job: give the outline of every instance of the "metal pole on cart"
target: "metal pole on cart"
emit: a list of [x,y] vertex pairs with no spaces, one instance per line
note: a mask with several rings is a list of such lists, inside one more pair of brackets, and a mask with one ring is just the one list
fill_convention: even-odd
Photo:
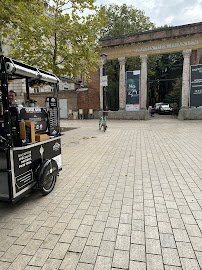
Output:
[[5,125],[4,128],[6,136],[7,142],[8,140],[8,145],[11,146],[12,144],[12,140],[11,133],[12,135],[11,128],[11,118],[9,110],[8,90],[8,76],[6,72],[5,58],[2,54],[1,59],[1,80],[2,100],[3,106],[4,124]]
[[[9,109],[8,90],[8,76],[6,72],[6,69],[5,58],[2,54],[0,57],[1,78],[1,82],[2,100],[3,106],[4,124],[4,128],[6,140],[7,141],[5,149],[7,160],[7,171],[10,172],[11,172],[10,152],[10,149],[12,145],[12,140],[11,121],[11,117]],[[8,177],[9,195],[10,200],[12,197],[12,184],[11,173],[8,173]]]
[[60,135],[61,134],[60,131],[60,115],[59,104],[58,95],[59,87],[59,83],[57,83],[56,86],[56,93],[55,93],[57,101],[57,113],[58,127],[58,134]]

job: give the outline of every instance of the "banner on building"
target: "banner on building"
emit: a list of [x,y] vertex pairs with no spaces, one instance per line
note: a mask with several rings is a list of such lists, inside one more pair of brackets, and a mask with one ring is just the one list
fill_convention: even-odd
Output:
[[190,94],[190,107],[197,107],[202,106],[202,65],[195,65],[191,66],[191,77]]
[[140,100],[139,96],[140,92],[140,70],[136,71],[127,71],[126,74],[126,111],[136,111],[140,109]]

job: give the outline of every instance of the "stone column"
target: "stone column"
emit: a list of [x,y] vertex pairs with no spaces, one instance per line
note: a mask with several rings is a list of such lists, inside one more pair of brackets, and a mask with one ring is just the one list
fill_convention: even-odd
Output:
[[119,85],[119,110],[125,110],[126,100],[126,95],[125,78],[125,68],[126,58],[124,57],[120,58],[118,58],[118,60],[120,64],[120,68]]
[[141,62],[141,72],[140,76],[141,74],[140,87],[140,109],[146,110],[144,109],[146,109],[147,101],[147,55],[142,55],[140,56]]
[[187,108],[189,107],[189,103],[190,85],[190,58],[192,50],[190,49],[186,49],[188,50],[183,50],[183,55],[184,59],[183,64],[182,84],[182,94],[181,107],[183,108]]
[[103,63],[100,67],[100,110],[103,110],[103,88],[102,83],[103,69]]

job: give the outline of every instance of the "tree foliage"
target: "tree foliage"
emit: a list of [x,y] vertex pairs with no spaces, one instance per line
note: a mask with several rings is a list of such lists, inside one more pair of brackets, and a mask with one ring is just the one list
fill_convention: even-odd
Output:
[[[0,20],[3,21],[2,33],[7,34],[7,39],[4,39],[4,43],[10,46],[10,56],[16,59],[24,61],[29,64],[34,65],[46,70],[50,70],[57,75],[66,75],[73,78],[80,73],[87,77],[90,70],[94,70],[98,60],[97,59],[99,45],[97,38],[104,24],[104,19],[103,12],[96,7],[93,0],[51,0],[52,7],[49,1],[35,0],[18,1],[12,0],[2,0],[5,5],[0,5],[0,10],[8,10],[7,16],[1,16]],[[91,10],[92,14],[84,16],[85,9]]]
[[115,37],[124,35],[129,34],[133,34],[139,32],[150,30],[154,29],[154,24],[150,21],[149,17],[145,16],[145,15],[144,11],[136,9],[132,6],[128,6],[124,4],[120,6],[116,4],[110,4],[108,8],[106,6],[102,6],[101,9],[104,10],[106,18],[107,18],[107,23],[105,28],[103,32],[103,37]]
[[[180,79],[176,82],[181,81],[182,72],[183,58],[183,57],[181,53],[174,53],[170,54],[167,54],[159,55],[157,61],[156,59],[155,65],[154,76],[150,77],[148,75],[149,81],[148,79],[149,100],[149,105],[153,105],[157,102],[177,103],[179,107],[180,96],[180,92],[179,91],[175,91],[176,84],[173,82],[177,81],[174,79]],[[178,92],[178,98],[174,95]]]

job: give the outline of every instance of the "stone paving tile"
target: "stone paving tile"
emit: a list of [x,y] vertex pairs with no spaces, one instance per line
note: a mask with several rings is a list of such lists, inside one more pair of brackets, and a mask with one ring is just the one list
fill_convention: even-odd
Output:
[[48,257],[51,252],[51,250],[39,248],[32,258],[29,263],[29,265],[41,267],[43,266],[45,262],[48,258]]
[[134,219],[132,221],[132,230],[137,231],[144,231],[144,220],[140,220]]
[[129,268],[131,270],[146,270],[146,263],[142,262],[134,261],[130,261]]
[[119,236],[120,235],[130,236],[131,234],[131,224],[124,224],[126,223],[123,224],[119,223],[118,232]]
[[131,243],[143,245],[145,244],[145,233],[142,231],[132,231],[131,238]]
[[76,269],[79,259],[80,255],[79,253],[69,252],[67,252],[64,259],[63,260],[60,266],[60,269],[65,270],[72,270]]
[[61,235],[64,231],[65,230],[67,225],[64,223],[59,223],[59,222],[55,224],[50,232],[52,234],[56,234]]
[[161,254],[161,251],[160,240],[154,239],[146,239],[146,253],[149,254],[149,253],[159,255]]
[[112,258],[106,257],[98,256],[96,260],[96,261],[95,265],[94,270],[111,270],[112,260]]
[[115,242],[107,241],[105,241],[103,240],[100,245],[100,246],[99,250],[98,255],[108,257],[113,257],[115,246]]
[[38,231],[31,237],[34,239],[41,240],[45,240],[49,233],[50,233],[51,229],[51,228],[44,227],[40,227]]
[[[66,133],[62,140],[63,148],[63,169],[52,193],[44,198],[35,191],[17,204],[11,206],[0,202],[0,269],[14,269],[14,265],[20,269],[31,270],[47,269],[74,270],[113,269],[146,270],[192,270],[202,269],[202,218],[201,165],[202,158],[200,149],[202,126],[200,121],[180,121],[166,118],[162,119],[155,118],[150,121],[109,121],[109,128],[105,134],[97,129],[97,120],[73,121],[61,121],[63,126],[78,127]],[[163,133],[159,133],[160,127]]]
[[50,253],[49,258],[57,259],[59,260],[63,260],[68,250],[70,245],[66,243],[57,243],[53,248],[52,252]]
[[145,258],[146,253],[145,250],[145,246],[143,245],[139,245],[131,244],[130,251],[130,260],[142,262],[146,262],[146,256]]
[[118,235],[116,240],[115,249],[124,250],[129,251],[130,249],[130,238],[129,236],[119,235]]
[[158,224],[159,232],[162,233],[172,234],[173,231],[172,230],[170,223],[166,222],[158,222]]
[[[185,229],[185,227],[184,223],[181,219],[175,218],[170,218],[171,226],[172,228],[177,229]],[[189,226],[188,224],[187,226]]]
[[162,270],[164,269],[162,257],[163,256],[151,254],[147,254],[146,258],[147,264],[147,269],[150,270]]
[[177,248],[178,250],[179,256],[183,258],[183,257],[186,258],[195,258],[195,256],[192,245],[190,244],[192,243],[180,242],[175,243],[177,244]]
[[99,247],[102,239],[103,233],[95,232],[90,232],[90,233],[87,240],[86,245],[92,246],[96,246]]
[[49,249],[53,249],[53,248],[56,244],[58,241],[60,236],[58,235],[50,234],[46,237],[45,241],[44,239],[40,247],[43,248]]
[[177,266],[181,266],[181,265],[177,249],[169,248],[164,248],[162,249],[163,261],[165,265],[168,265]]
[[59,240],[59,242],[70,243],[71,243],[77,231],[75,230],[65,230],[61,236]]
[[83,218],[82,222],[81,223],[81,224],[88,225],[90,226],[91,224],[92,226],[96,217],[93,215],[85,215]]
[[176,245],[174,237],[172,234],[160,234],[160,238],[161,246],[167,248],[165,247],[170,248],[176,248]]
[[129,263],[129,251],[119,250],[115,250],[113,258],[112,267],[124,269],[128,269]]
[[0,261],[13,262],[16,258],[21,252],[23,248],[23,246],[17,245],[13,245],[2,255],[0,259],[2,260]]
[[81,224],[78,229],[76,233],[76,236],[79,237],[88,237],[89,234],[91,230],[91,226],[83,225]]
[[60,269],[59,268],[62,262],[62,260],[51,259],[47,259],[45,263],[41,269],[44,270]]
[[145,226],[145,234],[146,238],[157,239],[159,239],[159,231],[157,226]]
[[19,255],[13,262],[9,267],[8,269],[10,270],[23,269],[27,266],[30,261],[32,257],[31,256],[23,255]]
[[95,263],[99,247],[98,249],[98,247],[86,246],[84,249],[84,250],[81,256],[80,261],[81,262],[92,264],[94,264]]
[[35,220],[28,226],[30,227],[27,227],[26,231],[35,232],[35,233],[38,232],[38,231],[41,227],[44,222],[45,221],[41,221]]
[[42,242],[41,240],[35,240],[31,239],[28,244],[24,247],[21,253],[27,255],[34,255],[40,246],[41,246]]
[[181,258],[182,269],[184,270],[188,270],[192,269],[196,270],[200,270],[199,264],[198,264],[197,260],[193,259],[185,258]]
[[110,241],[116,241],[117,233],[117,229],[111,228],[105,228],[104,234],[103,236],[103,240]]
[[11,264],[11,263],[0,261],[0,269],[2,270],[4,270],[8,269]]
[[202,237],[190,237],[191,242],[194,250],[197,251],[198,251],[202,252]]
[[95,220],[91,229],[91,231],[99,233],[103,233],[105,229],[106,225],[106,222],[102,221],[99,221]]

